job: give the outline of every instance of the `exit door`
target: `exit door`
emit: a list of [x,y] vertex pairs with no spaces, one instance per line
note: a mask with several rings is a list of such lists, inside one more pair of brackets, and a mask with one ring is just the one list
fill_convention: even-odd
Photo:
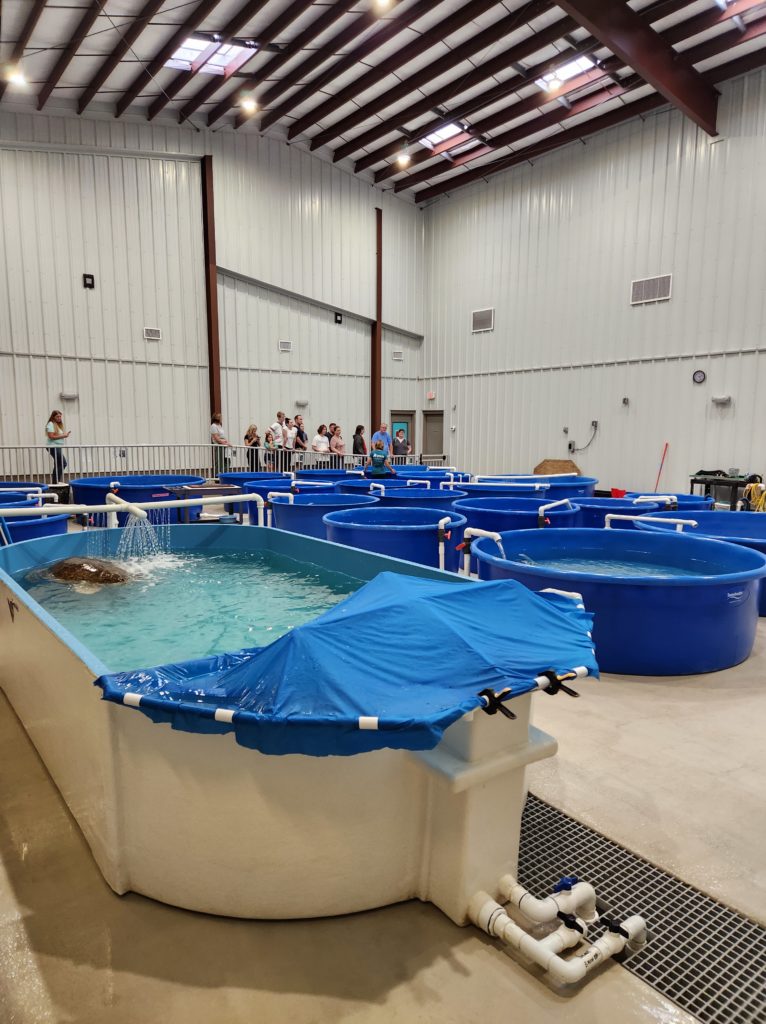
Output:
[[435,455],[444,453],[443,425],[443,412],[428,412],[423,414],[424,425],[423,450],[423,455]]

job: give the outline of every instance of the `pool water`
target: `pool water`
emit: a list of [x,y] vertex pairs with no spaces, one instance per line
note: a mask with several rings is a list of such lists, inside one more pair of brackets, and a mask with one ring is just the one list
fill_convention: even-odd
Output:
[[524,555],[520,555],[518,561],[531,566],[547,568],[575,573],[585,573],[605,576],[654,577],[668,578],[675,577],[695,577],[709,575],[713,569],[710,565],[697,568],[687,566],[681,567],[645,562],[579,558],[532,559]]
[[361,581],[268,552],[207,555],[165,553],[150,557],[117,562],[133,577],[125,584],[92,587],[55,581],[36,571],[19,581],[34,599],[69,630],[113,672],[160,665],[248,647],[265,646],[293,628],[319,615],[359,588]]

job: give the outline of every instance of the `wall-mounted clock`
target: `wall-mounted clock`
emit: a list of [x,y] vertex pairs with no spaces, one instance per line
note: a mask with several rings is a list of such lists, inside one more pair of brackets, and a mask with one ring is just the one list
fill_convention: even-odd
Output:
[[694,384],[700,384],[704,383],[706,379],[706,375],[705,371],[701,370],[694,370],[692,377]]

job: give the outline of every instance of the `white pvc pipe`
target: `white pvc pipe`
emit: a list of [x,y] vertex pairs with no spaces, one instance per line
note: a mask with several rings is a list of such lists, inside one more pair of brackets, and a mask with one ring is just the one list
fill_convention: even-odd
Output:
[[[474,537],[487,537],[495,541],[500,551],[503,558],[505,558],[505,554],[500,533],[469,527],[464,532],[464,539],[470,539]],[[470,576],[470,552],[469,547],[465,547],[463,559],[463,571],[465,576]]]
[[[234,495],[201,497],[190,499],[180,499],[164,502],[155,501],[134,503],[136,508],[150,510],[191,507],[224,503],[253,502],[258,506],[259,527],[264,525],[264,500],[259,494],[236,494]],[[2,517],[48,516],[54,514],[79,515],[93,513],[115,513],[114,503],[99,505],[89,505],[81,504],[59,505],[54,511],[47,507],[17,508],[3,508]]]
[[380,491],[381,495],[385,495],[385,485],[377,483],[370,483],[370,494],[374,491]]
[[582,921],[577,921],[583,932],[563,926],[544,940],[535,939],[512,921],[503,908],[485,892],[477,892],[469,904],[469,915],[476,925],[491,936],[499,938],[503,943],[517,950],[544,970],[548,971],[555,980],[567,984],[579,982],[598,965],[623,950],[629,942],[632,946],[641,946],[646,941],[646,925],[641,917],[634,915],[621,922],[621,927],[629,937],[610,931],[590,945],[584,953],[565,961],[559,954],[563,949],[576,947],[587,935],[587,925]]
[[570,890],[552,894],[542,899],[536,898],[510,874],[501,877],[499,884],[499,891],[504,900],[515,906],[530,920],[536,923],[543,923],[555,921],[559,913],[570,913],[582,918],[586,923],[591,924],[599,920],[596,905],[596,894],[594,888],[587,882],[578,882],[572,886]]
[[287,497],[290,505],[294,504],[294,495],[290,492],[267,492],[267,522],[266,524],[269,529],[272,525],[272,514],[271,503],[273,498],[277,496]]
[[605,528],[610,530],[612,521],[635,521],[662,522],[676,525],[676,532],[683,532],[683,526],[689,526],[696,528],[698,525],[697,521],[693,520],[670,518],[654,518],[650,515],[640,515],[636,516],[616,514],[607,514],[605,518]]
[[119,496],[116,492],[111,491],[106,494],[106,502],[109,504],[116,504],[122,506],[132,515],[139,519],[145,520],[149,518],[147,514],[142,508],[132,504]]
[[439,569],[443,571],[445,568],[445,553],[444,534],[449,527],[451,522],[451,516],[446,516],[439,520],[438,526],[439,546]]
[[636,501],[657,502],[665,502],[665,504],[678,506],[678,496],[666,494],[658,494],[656,495],[640,495]]
[[529,490],[531,486],[536,491],[548,490],[550,486],[548,483],[535,483],[534,485],[527,483],[496,481],[496,479],[483,481],[478,478],[472,478],[470,483],[481,483],[482,487],[493,488],[520,489]]
[[408,478],[405,486],[425,486],[425,488],[430,489],[431,485],[431,480],[421,480],[418,478],[414,479],[412,478]]
[[[552,684],[549,676],[541,676],[535,677],[534,681],[539,689],[544,689]],[[589,671],[587,667],[582,666],[571,669],[571,673],[576,678],[583,678],[588,677]],[[563,676],[559,676],[559,679],[563,679],[566,683],[568,673]],[[559,591],[542,591],[542,593],[548,592],[561,593],[566,593]],[[566,595],[578,598],[582,600],[581,595]]]

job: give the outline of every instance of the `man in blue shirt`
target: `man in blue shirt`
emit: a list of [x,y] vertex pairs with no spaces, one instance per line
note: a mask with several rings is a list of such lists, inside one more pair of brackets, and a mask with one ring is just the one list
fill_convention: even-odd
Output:
[[384,421],[380,426],[379,430],[374,433],[372,437],[372,445],[374,445],[376,441],[382,441],[386,455],[390,454],[392,446],[392,440],[387,431],[389,426]]

